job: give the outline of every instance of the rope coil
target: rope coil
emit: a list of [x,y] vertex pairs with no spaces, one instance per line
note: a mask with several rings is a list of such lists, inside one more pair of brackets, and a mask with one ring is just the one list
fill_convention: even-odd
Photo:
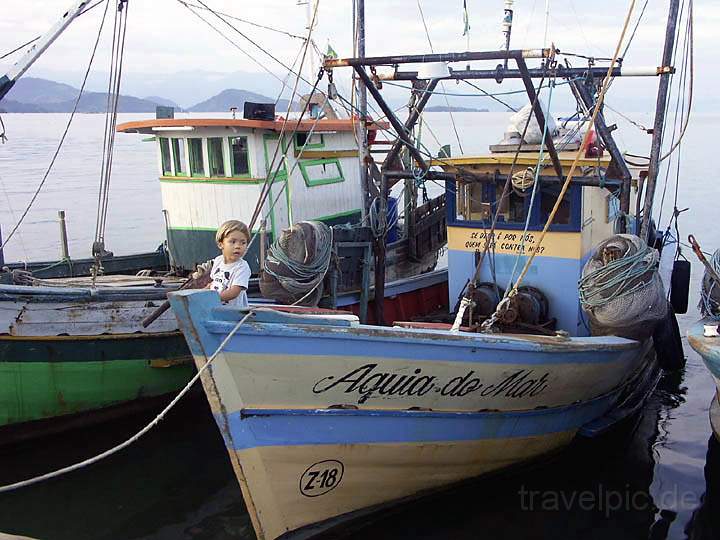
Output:
[[659,263],[658,251],[644,244],[635,254],[626,254],[620,258],[609,262],[599,268],[584,275],[579,281],[579,298],[583,307],[588,310],[606,305],[618,298],[636,293],[646,287],[649,282],[641,278],[652,276]]

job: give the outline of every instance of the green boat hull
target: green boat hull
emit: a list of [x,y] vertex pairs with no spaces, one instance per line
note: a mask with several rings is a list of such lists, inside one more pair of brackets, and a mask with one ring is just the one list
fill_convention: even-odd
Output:
[[0,428],[93,412],[175,392],[182,388],[192,376],[195,368],[181,333],[173,332],[158,334],[133,334],[90,336],[16,337],[0,335]]

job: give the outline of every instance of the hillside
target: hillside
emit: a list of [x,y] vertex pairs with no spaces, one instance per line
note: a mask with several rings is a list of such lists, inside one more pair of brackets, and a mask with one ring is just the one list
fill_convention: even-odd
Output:
[[[80,90],[69,85],[32,77],[25,77],[17,81],[4,100],[0,104],[0,108],[6,112],[16,112],[20,113],[33,112],[71,112]],[[81,97],[77,111],[83,113],[104,113],[107,109],[107,94],[100,92],[86,92]],[[154,112],[158,103],[147,100],[125,95],[121,95],[119,99],[119,112]]]
[[[232,107],[237,107],[239,111],[243,110],[244,103],[247,101],[258,103],[273,103],[274,100],[266,96],[252,92],[236,89],[226,89],[218,94],[189,108],[188,111],[193,112],[220,112],[227,111]],[[288,100],[283,99],[278,102],[276,108],[277,112],[284,112],[288,110]],[[295,103],[292,110],[298,110]]]
[[[39,78],[26,77],[20,79],[0,104],[0,111],[14,113],[52,113],[71,112],[80,90],[69,85]],[[187,109],[193,112],[225,112],[236,106],[241,112],[246,101],[261,103],[274,103],[273,99],[258,93],[237,89],[228,89]],[[155,113],[157,105],[170,106],[179,111],[184,110],[172,100],[154,95],[144,98],[140,98],[128,95],[120,95],[118,112],[129,113]],[[105,113],[107,108],[107,95],[103,92],[94,92],[84,91],[78,107],[78,113]],[[288,100],[280,100],[275,109],[281,113],[288,110]],[[293,104],[292,110],[298,110],[297,104]]]

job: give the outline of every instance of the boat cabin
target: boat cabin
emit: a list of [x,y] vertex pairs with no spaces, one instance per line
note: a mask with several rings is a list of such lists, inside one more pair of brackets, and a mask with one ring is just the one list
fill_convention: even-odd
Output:
[[[223,118],[162,118],[129,122],[120,125],[117,131],[155,135],[157,147],[157,164],[167,231],[168,247],[174,267],[187,270],[219,254],[213,237],[219,225],[228,219],[239,219],[249,225],[265,182],[272,182],[271,195],[267,198],[262,211],[269,240],[276,238],[282,229],[302,220],[320,220],[330,225],[357,222],[361,219],[362,195],[359,176],[358,153],[353,119],[306,119],[296,128],[297,120],[274,117],[270,120]],[[254,272],[258,269],[259,242],[255,242],[246,257]],[[258,219],[255,230],[261,226]]]
[[[502,298],[505,289],[517,279],[529,254],[537,248],[538,252],[522,283],[529,287],[538,304],[534,309],[547,310],[546,319],[555,319],[554,329],[567,331],[571,335],[590,335],[579,304],[577,285],[584,265],[594,246],[615,233],[615,224],[619,217],[619,182],[608,179],[605,186],[603,178],[611,160],[608,155],[581,159],[575,177],[541,246],[537,247],[537,241],[556,200],[562,185],[550,164],[541,171],[535,197],[531,197],[534,169],[540,157],[537,152],[519,152],[513,168],[514,153],[495,153],[474,157],[443,158],[440,164],[444,170],[457,174],[457,180],[446,184],[448,239],[449,294],[451,308],[456,305],[483,252],[494,214],[500,203],[500,209],[494,235],[490,240],[490,249],[482,264],[480,281],[485,289],[493,289],[496,283],[495,294]],[[559,152],[564,175],[569,174],[576,152]],[[499,203],[507,176],[513,170],[513,185],[509,197]],[[523,234],[529,214],[527,233]]]

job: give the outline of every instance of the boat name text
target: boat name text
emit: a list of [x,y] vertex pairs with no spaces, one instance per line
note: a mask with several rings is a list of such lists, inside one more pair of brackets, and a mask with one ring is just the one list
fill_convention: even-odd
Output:
[[520,369],[494,382],[483,381],[472,369],[464,375],[454,377],[446,382],[434,375],[423,374],[422,369],[418,368],[414,370],[412,375],[376,371],[378,364],[366,364],[339,377],[331,375],[318,380],[313,387],[313,393],[319,394],[332,390],[342,390],[347,394],[358,394],[358,403],[364,403],[373,396],[423,396],[433,391],[443,396],[456,397],[478,394],[482,397],[495,397],[502,396],[508,398],[534,397],[542,393],[548,386],[549,373],[537,374],[532,370]]

